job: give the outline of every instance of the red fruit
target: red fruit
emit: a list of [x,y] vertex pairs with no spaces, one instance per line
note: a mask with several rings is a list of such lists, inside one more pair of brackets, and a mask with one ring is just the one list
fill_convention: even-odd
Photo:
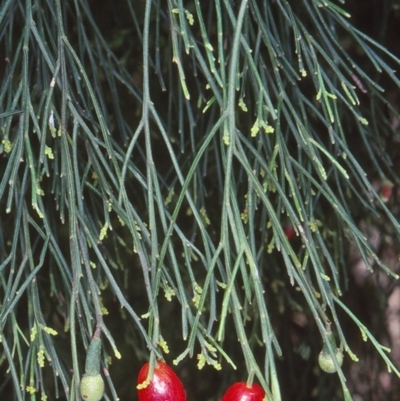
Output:
[[247,386],[247,384],[243,382],[238,382],[229,387],[223,396],[221,401],[262,401],[265,397],[265,393],[261,386],[257,384],[252,384],[251,386]]
[[285,235],[289,241],[293,239],[296,235],[296,233],[292,225],[290,224],[288,224],[284,226],[283,230],[285,234]]
[[383,202],[385,202],[385,203],[389,201],[392,195],[393,185],[394,184],[389,181],[384,181],[380,190],[380,196]]
[[141,369],[138,376],[138,384],[140,385],[138,391],[139,401],[186,401],[186,394],[182,383],[173,370],[165,363],[159,361],[155,367],[152,379],[147,386],[141,384],[146,381],[149,368],[149,363],[146,363]]

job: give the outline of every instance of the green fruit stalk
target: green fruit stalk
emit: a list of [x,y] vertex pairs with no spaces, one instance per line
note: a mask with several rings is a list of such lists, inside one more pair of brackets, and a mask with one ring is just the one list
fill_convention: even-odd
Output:
[[96,337],[93,337],[90,343],[87,353],[85,365],[85,374],[88,375],[96,375],[100,373],[100,362],[101,346],[101,342],[100,338]]
[[99,337],[94,337],[91,341],[88,349],[85,364],[85,373],[82,378],[80,384],[80,392],[81,396],[84,401],[100,401],[103,396],[105,387],[103,378],[100,373],[100,365],[101,345],[101,341]]

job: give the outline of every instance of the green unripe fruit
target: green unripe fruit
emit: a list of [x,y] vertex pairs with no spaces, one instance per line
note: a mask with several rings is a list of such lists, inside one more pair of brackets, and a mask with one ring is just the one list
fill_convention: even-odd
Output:
[[[328,349],[324,346],[323,350],[319,353],[318,360],[319,365],[322,370],[328,373],[335,373],[337,370],[335,365],[334,360]],[[341,349],[336,348],[335,354],[338,365],[341,367],[343,362],[343,353],[339,350]]]
[[[324,371],[328,373],[335,373],[337,370],[337,366],[341,367],[343,362],[343,354],[339,348],[337,348],[336,343],[334,336],[331,331],[330,324],[327,327],[325,334],[326,334],[326,339],[322,349],[318,357],[318,361],[320,368]],[[336,366],[335,364],[334,358],[330,351],[330,347],[334,351],[337,364]]]
[[89,345],[86,357],[85,366],[85,373],[82,378],[80,384],[80,392],[81,396],[84,401],[100,401],[104,394],[105,386],[104,381],[100,373],[101,344],[100,336],[97,332],[93,337]]
[[101,374],[93,375],[87,375],[85,374],[82,378],[80,385],[80,392],[81,396],[84,401],[100,401],[103,396],[105,388],[104,381]]

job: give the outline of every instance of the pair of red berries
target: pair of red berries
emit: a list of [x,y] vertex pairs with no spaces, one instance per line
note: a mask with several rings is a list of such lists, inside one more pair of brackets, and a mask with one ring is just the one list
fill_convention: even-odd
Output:
[[[176,374],[168,365],[163,362],[158,362],[154,369],[153,377],[150,383],[146,386],[140,386],[138,391],[139,401],[186,401],[186,394],[182,383]],[[250,386],[243,382],[238,382],[229,387],[223,396],[222,401],[262,401],[265,397],[265,392],[257,383]],[[139,385],[147,379],[149,363],[146,363],[141,369],[139,373],[138,380]]]

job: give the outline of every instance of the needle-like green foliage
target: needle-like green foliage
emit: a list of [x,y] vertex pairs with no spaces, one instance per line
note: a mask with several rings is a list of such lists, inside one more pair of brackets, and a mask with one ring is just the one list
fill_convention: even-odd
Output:
[[[279,371],[279,360],[289,360],[295,349],[282,338],[291,311],[301,311],[320,338],[315,338],[319,348],[333,332],[346,360],[357,359],[349,347],[343,319],[350,319],[382,357],[388,369],[400,375],[381,343],[352,311],[345,298],[350,278],[348,247],[356,251],[370,271],[381,271],[396,280],[396,273],[386,266],[360,226],[361,219],[371,226],[379,222],[394,243],[400,240],[399,216],[372,181],[399,186],[400,180],[393,163],[400,136],[390,119],[399,117],[385,90],[400,86],[396,72],[400,61],[383,46],[355,28],[342,0],[167,0],[99,2],[88,0],[4,0],[0,6],[0,279],[1,399],[79,399],[79,379],[83,371],[85,351],[96,326],[104,345],[102,369],[116,364],[106,375],[106,399],[117,399],[120,389],[114,384],[120,357],[138,360],[163,358],[170,347],[172,361],[185,364],[193,371],[208,364],[227,373],[238,365],[244,367],[237,379],[254,378],[264,386],[268,400],[282,401],[283,378]],[[337,365],[337,372],[346,400],[352,400],[344,371]],[[121,324],[135,340],[126,347],[121,341]],[[309,344],[314,353],[307,362],[316,368],[318,351]]]

